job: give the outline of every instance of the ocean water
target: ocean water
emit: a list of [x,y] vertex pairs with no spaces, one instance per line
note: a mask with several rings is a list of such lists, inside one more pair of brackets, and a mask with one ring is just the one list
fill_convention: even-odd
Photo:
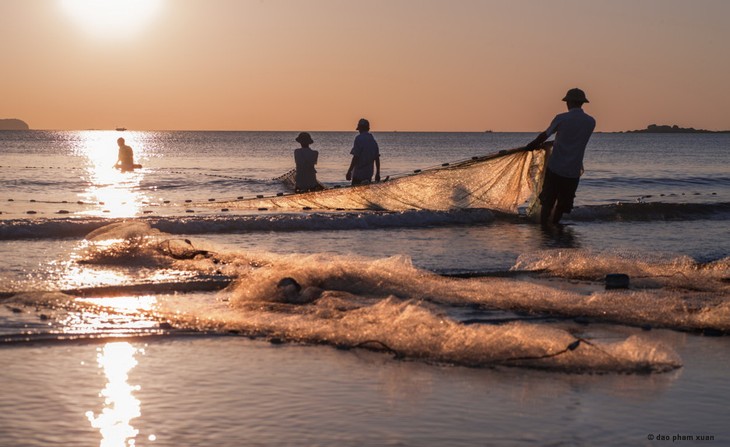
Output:
[[[275,210],[236,209],[216,204],[291,191],[277,178],[292,168],[295,132],[194,132],[31,131],[0,133],[0,354],[8,366],[1,371],[0,445],[649,445],[679,436],[729,443],[725,409],[730,390],[724,372],[728,363],[730,319],[730,134],[595,134],[589,146],[575,208],[560,231],[544,231],[527,217],[480,210]],[[527,133],[374,133],[381,147],[382,175],[391,177],[524,145],[535,136]],[[329,187],[344,187],[353,132],[312,132],[319,153],[318,179]],[[114,171],[117,137],[124,136],[143,168],[132,173]],[[606,290],[606,274],[628,274],[630,289]]]

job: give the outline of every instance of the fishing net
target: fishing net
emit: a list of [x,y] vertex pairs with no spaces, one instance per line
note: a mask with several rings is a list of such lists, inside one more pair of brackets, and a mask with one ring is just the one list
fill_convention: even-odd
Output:
[[287,189],[294,190],[296,185],[295,181],[296,173],[296,168],[295,168],[282,175],[272,179],[272,181],[281,182]]
[[[282,175],[274,178],[271,180],[273,181],[282,183],[286,188],[293,191],[296,187],[296,168],[294,168]],[[321,190],[327,189],[327,187],[317,180],[317,184]]]
[[[397,211],[417,209],[422,210],[446,210],[476,208],[483,208],[510,213],[515,213],[530,200],[528,210],[530,215],[535,212],[536,204],[535,198],[540,187],[544,170],[547,149],[528,151],[521,149],[514,149],[422,170],[391,178],[385,181],[363,185],[329,189],[322,191],[266,197],[246,198],[239,200],[199,205],[243,209],[267,209],[296,210],[307,209]],[[284,182],[290,180],[291,172],[279,177]]]

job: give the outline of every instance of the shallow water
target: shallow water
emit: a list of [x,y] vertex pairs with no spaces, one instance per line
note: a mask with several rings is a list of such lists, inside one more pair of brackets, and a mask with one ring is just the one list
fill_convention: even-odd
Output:
[[[392,360],[388,355],[302,346],[272,346],[267,343],[232,337],[201,338],[131,343],[128,349],[116,349],[118,368],[127,374],[108,403],[99,393],[119,378],[105,373],[97,361],[108,345],[72,344],[4,349],[5,366],[0,372],[3,383],[15,383],[14,390],[0,387],[0,399],[9,411],[0,412],[0,421],[6,445],[94,445],[101,435],[85,416],[88,411],[97,419],[105,407],[114,412],[120,425],[136,430],[136,446],[211,445],[428,445],[652,445],[647,435],[714,435],[714,444],[729,438],[723,417],[712,417],[713,409],[722,408],[730,390],[722,372],[729,360],[726,338],[706,338],[666,332],[661,336],[677,347],[688,364],[678,372],[656,375],[562,375],[518,369],[471,369]],[[120,445],[121,432],[108,432],[107,445]]]
[[[0,132],[3,154],[0,164],[0,330],[4,368],[0,430],[11,445],[123,445],[293,445],[651,445],[647,435],[712,435],[720,442],[730,436],[724,426],[725,402],[730,394],[724,375],[728,349],[726,338],[699,335],[727,333],[730,318],[728,217],[730,213],[729,135],[596,134],[591,140],[575,209],[560,232],[545,232],[523,217],[472,211],[334,212],[318,210],[288,213],[221,210],[202,206],[186,214],[184,200],[200,203],[282,191],[283,185],[272,179],[292,168],[293,132],[125,132],[144,170],[123,176],[113,170],[116,132]],[[376,133],[383,155],[384,175],[393,175],[525,144],[533,134],[446,134]],[[343,185],[352,133],[313,133],[320,158],[318,177],[329,186]],[[120,380],[127,423],[103,415],[105,385]],[[605,274],[623,272],[632,277],[630,290],[605,291]],[[288,275],[305,287],[300,294],[276,285]],[[126,361],[105,372],[97,359]]]

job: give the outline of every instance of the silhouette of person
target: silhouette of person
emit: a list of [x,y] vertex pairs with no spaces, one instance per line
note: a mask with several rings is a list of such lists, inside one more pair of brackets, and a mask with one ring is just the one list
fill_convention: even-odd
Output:
[[585,94],[581,89],[575,88],[569,90],[563,99],[567,104],[568,111],[555,116],[547,130],[541,133],[531,142],[526,147],[527,151],[536,149],[553,134],[557,134],[548,160],[542,189],[539,197],[541,204],[541,212],[540,221],[543,226],[558,225],[564,213],[570,213],[574,204],[574,200],[580,177],[583,173],[583,160],[586,147],[596,125],[595,119],[583,111],[582,105],[589,102]]
[[301,132],[295,140],[302,146],[294,150],[294,156],[296,168],[295,181],[295,192],[299,193],[302,192],[316,191],[324,189],[320,183],[316,180],[316,171],[315,166],[318,160],[318,151],[313,150],[309,147],[314,141],[308,132]]
[[375,172],[375,182],[380,182],[380,157],[378,144],[370,132],[370,122],[363,118],[359,120],[356,130],[360,132],[356,137],[354,141],[353,147],[350,153],[353,155],[352,160],[346,174],[346,179],[352,181],[352,185],[366,184],[371,182]]
[[135,167],[134,160],[133,151],[131,147],[125,144],[124,138],[120,137],[117,141],[119,147],[118,154],[118,158],[114,166],[115,168],[119,169],[123,172],[133,171]]

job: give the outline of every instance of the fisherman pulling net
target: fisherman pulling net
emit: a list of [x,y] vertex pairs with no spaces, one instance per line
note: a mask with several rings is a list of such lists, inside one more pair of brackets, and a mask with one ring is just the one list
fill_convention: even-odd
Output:
[[[538,205],[537,196],[542,180],[547,152],[551,144],[547,143],[542,148],[529,152],[521,148],[501,151],[491,154],[399,176],[395,176],[386,181],[350,187],[334,188],[316,192],[251,198],[212,204],[199,204],[203,206],[226,207],[232,209],[262,209],[299,210],[304,209],[397,211],[417,209],[446,211],[455,209],[484,208],[509,213],[517,213],[519,207],[529,202],[528,214],[534,214]],[[287,173],[278,179],[287,182]]]

